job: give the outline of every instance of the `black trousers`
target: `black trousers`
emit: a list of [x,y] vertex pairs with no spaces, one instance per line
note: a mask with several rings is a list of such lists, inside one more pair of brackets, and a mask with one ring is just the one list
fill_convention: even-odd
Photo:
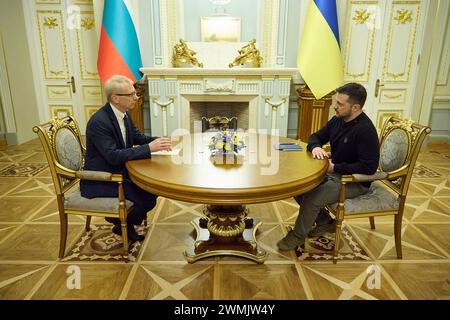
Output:
[[[146,191],[138,187],[130,179],[124,179],[123,186],[126,199],[132,201],[134,205],[127,217],[127,225],[140,225],[145,218],[148,212],[153,209],[156,205],[157,196]],[[86,198],[107,197],[118,197],[118,184],[111,182],[104,182],[82,181],[80,187],[81,195]]]

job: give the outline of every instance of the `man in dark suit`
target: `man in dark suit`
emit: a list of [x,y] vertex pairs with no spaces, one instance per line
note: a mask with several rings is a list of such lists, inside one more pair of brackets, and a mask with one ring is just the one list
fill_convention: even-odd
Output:
[[[86,142],[87,146],[84,170],[103,171],[122,174],[124,178],[123,186],[126,198],[135,204],[127,217],[127,228],[130,241],[140,241],[145,238],[136,232],[134,226],[140,225],[145,218],[147,213],[156,205],[156,196],[143,190],[134,184],[129,178],[124,164],[130,160],[150,158],[152,152],[171,149],[171,143],[170,138],[160,138],[150,137],[140,133],[126,111],[134,108],[137,98],[133,83],[129,78],[117,75],[110,78],[106,83],[104,89],[108,102],[91,117],[86,127]],[[87,198],[104,197],[118,197],[118,185],[114,183],[82,180],[80,186],[82,196]],[[105,218],[109,222],[114,223],[113,232],[121,235],[120,220],[116,218]]]

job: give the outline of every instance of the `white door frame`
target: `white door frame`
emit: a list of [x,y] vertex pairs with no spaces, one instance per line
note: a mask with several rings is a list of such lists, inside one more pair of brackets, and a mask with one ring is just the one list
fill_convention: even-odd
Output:
[[425,75],[418,82],[416,89],[416,96],[414,101],[414,105],[419,106],[413,115],[413,119],[424,125],[430,124],[435,88],[439,70],[440,57],[444,44],[446,28],[449,19],[450,1],[437,1],[435,0],[430,2],[430,9],[428,13],[426,29],[425,32],[432,35],[424,45],[422,58],[422,62],[418,71],[421,74]]
[[17,144],[17,129],[15,116],[11,96],[9,78],[8,78],[6,62],[4,54],[3,41],[2,35],[0,30],[0,96],[2,108],[1,112],[3,112],[3,119],[5,127],[5,138],[8,144]]

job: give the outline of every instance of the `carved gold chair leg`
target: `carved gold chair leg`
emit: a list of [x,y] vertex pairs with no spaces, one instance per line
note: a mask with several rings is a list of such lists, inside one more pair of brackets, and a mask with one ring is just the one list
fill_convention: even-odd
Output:
[[60,213],[60,240],[59,257],[61,260],[64,256],[65,250],[67,237],[68,221],[67,214],[63,213]]
[[86,216],[86,220],[85,229],[86,231],[90,231],[90,228],[91,216]]
[[333,257],[333,263],[336,264],[338,259],[339,252],[339,248],[340,238],[341,234],[342,220],[336,220],[336,226],[335,237],[335,241]]
[[394,230],[395,242],[396,248],[397,258],[401,259],[402,257],[402,248],[401,239],[402,219],[402,215],[398,214],[394,216]]
[[369,216],[370,227],[373,231],[375,228],[375,221],[373,216],[371,216],[370,218]]
[[128,262],[129,261],[128,256],[129,258],[129,251],[128,253],[129,247],[127,230],[127,226],[126,222],[121,221],[122,238],[124,246],[123,248],[124,250],[124,257],[126,257],[126,261]]

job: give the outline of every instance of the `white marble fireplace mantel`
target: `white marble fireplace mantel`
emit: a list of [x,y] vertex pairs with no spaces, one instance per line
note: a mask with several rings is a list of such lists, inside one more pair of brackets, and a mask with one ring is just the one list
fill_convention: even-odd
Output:
[[229,77],[236,76],[279,76],[291,78],[298,70],[294,68],[200,68],[194,67],[196,68],[140,68],[141,72],[148,77],[157,76],[155,75],[162,76],[225,76]]
[[293,68],[150,68],[144,67],[140,69],[148,81],[152,135],[171,135],[174,130],[182,128],[191,131],[190,124],[190,103],[203,101],[214,102],[249,102],[249,129],[278,129],[280,135],[287,136],[288,109],[290,90],[290,82],[297,69]]

